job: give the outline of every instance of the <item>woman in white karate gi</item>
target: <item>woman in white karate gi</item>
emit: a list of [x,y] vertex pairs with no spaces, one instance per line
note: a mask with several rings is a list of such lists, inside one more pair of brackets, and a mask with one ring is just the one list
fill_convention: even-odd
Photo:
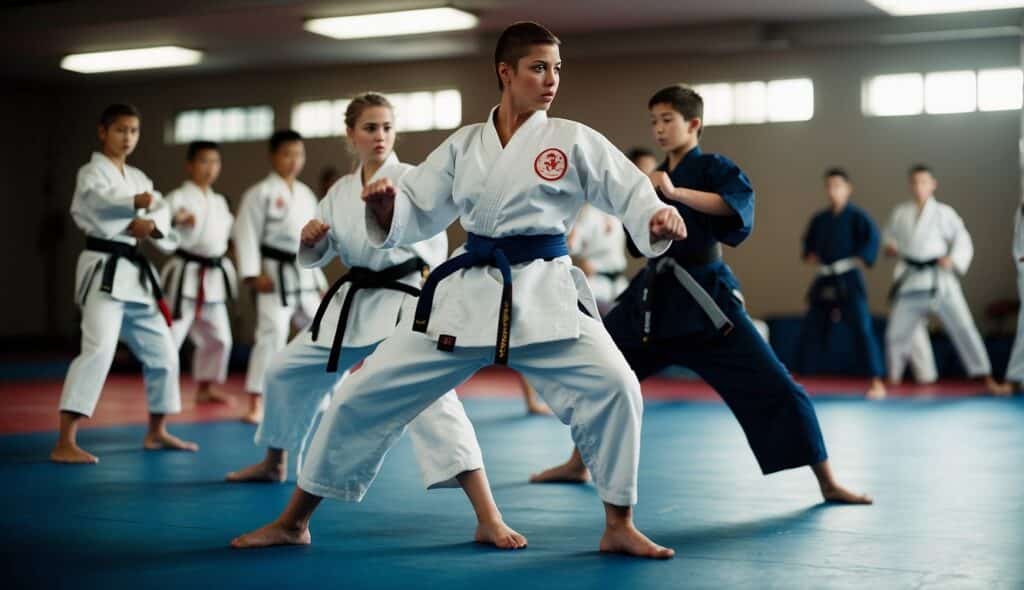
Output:
[[254,344],[251,350],[244,388],[249,395],[249,410],[241,417],[244,422],[259,423],[263,414],[261,398],[264,390],[264,374],[274,355],[286,345],[291,327],[302,328],[311,320],[326,286],[326,278],[320,269],[301,269],[296,260],[301,228],[317,213],[317,199],[309,187],[296,178],[306,163],[302,136],[291,130],[279,130],[270,139],[271,174],[243,194],[234,228],[234,241],[239,274],[246,284],[256,292],[257,319]]
[[102,151],[93,153],[90,161],[79,169],[71,209],[72,219],[86,235],[86,248],[79,256],[76,274],[75,303],[81,308],[81,351],[72,362],[66,375],[60,400],[60,433],[50,459],[60,463],[98,463],[98,458],[77,446],[77,423],[81,418],[93,415],[120,339],[129,347],[142,364],[150,421],[143,447],[150,449],[198,450],[198,445],[171,436],[166,429],[166,415],[181,412],[178,356],[169,327],[171,320],[154,268],[137,249],[141,240],[163,238],[170,230],[170,211],[164,199],[154,190],[152,181],[140,170],[125,163],[137,144],[141,127],[139,112],[130,105],[114,104],[103,111],[98,128]]
[[235,268],[227,254],[234,219],[225,198],[211,189],[222,168],[219,147],[215,142],[197,141],[188,146],[186,169],[189,180],[167,196],[174,226],[168,238],[157,243],[162,249],[174,254],[162,268],[161,279],[168,296],[173,317],[172,334],[179,350],[188,335],[194,346],[192,373],[197,384],[196,403],[226,403],[230,399],[212,385],[225,383],[232,344],[232,335],[227,303],[238,292]]
[[[285,481],[288,450],[302,451],[324,397],[329,394],[352,368],[375,350],[378,344],[396,330],[405,303],[415,301],[424,273],[444,261],[448,253],[445,231],[421,242],[385,251],[370,244],[365,227],[366,206],[361,197],[363,186],[380,178],[397,178],[413,167],[399,162],[392,150],[395,139],[393,108],[380,94],[368,93],[351,100],[345,114],[347,137],[360,160],[359,169],[339,180],[320,203],[318,215],[303,228],[298,261],[306,268],[320,268],[338,256],[349,270],[338,280],[321,303],[312,325],[294,338],[273,360],[266,373],[265,417],[256,434],[255,443],[268,449],[263,461],[227,475],[229,482]],[[492,497],[474,430],[454,391],[449,391],[411,422],[409,431],[426,488],[462,486],[473,504],[479,520],[475,540],[510,549],[526,546],[526,539],[505,525]]]
[[915,346],[915,339],[921,339],[920,326],[931,313],[936,314],[948,333],[969,377],[982,380],[989,393],[1004,395],[1011,391],[1008,385],[993,380],[988,354],[968,307],[957,275],[965,275],[973,257],[973,244],[963,221],[952,207],[935,199],[934,193],[937,183],[929,168],[923,165],[915,165],[909,172],[910,188],[915,200],[896,206],[885,233],[886,255],[901,258],[895,269],[895,280],[889,295],[894,302],[890,315],[886,334],[889,380],[894,386],[901,380],[908,360],[915,349],[925,350],[923,346]]
[[632,505],[636,503],[642,398],[638,381],[601,324],[584,275],[572,266],[564,238],[584,201],[620,218],[646,255],[665,252],[671,240],[685,237],[685,227],[676,210],[661,203],[648,179],[600,134],[578,123],[546,116],[558,89],[561,62],[557,37],[536,23],[517,23],[502,32],[494,59],[502,97],[485,122],[460,129],[396,184],[385,178],[365,186],[369,240],[388,249],[434,236],[458,218],[469,234],[467,244],[429,276],[416,306],[406,304],[400,326],[339,389],[315,435],[291,502],[275,522],[232,541],[235,547],[310,543],[308,521],[324,496],[358,502],[371,484],[387,451],[395,444],[405,426],[432,403],[485,366],[506,363],[535,383],[556,415],[569,426],[605,503],[606,526],[600,550],[654,558],[670,558],[675,552],[652,542],[632,525]]

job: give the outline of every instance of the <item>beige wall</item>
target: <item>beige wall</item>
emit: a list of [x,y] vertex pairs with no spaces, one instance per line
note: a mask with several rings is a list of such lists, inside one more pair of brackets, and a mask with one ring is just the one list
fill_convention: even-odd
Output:
[[[563,86],[552,114],[578,120],[599,129],[619,146],[650,145],[645,101],[657,87],[676,81],[744,80],[807,76],[815,82],[816,113],[810,122],[710,128],[705,134],[704,149],[723,152],[738,162],[752,178],[759,196],[755,234],[739,249],[726,254],[742,281],[751,311],[758,316],[800,312],[811,270],[797,264],[798,240],[812,211],[824,205],[820,176],[826,166],[843,165],[852,173],[856,187],[855,200],[881,222],[896,201],[906,198],[904,171],[911,162],[926,161],[935,168],[941,184],[939,196],[959,209],[975,239],[976,259],[964,287],[976,314],[991,300],[1016,297],[1010,254],[1012,213],[1020,198],[1018,159],[1020,111],[865,120],[860,111],[860,79],[875,73],[1011,66],[1020,64],[1020,44],[1014,39],[845,49],[801,50],[713,57],[661,56],[589,59],[574,59],[571,46],[563,47]],[[143,111],[143,138],[132,162],[151,176],[160,190],[167,192],[180,182],[184,147],[163,144],[163,128],[176,112],[185,108],[267,103],[275,107],[278,126],[287,125],[292,103],[301,99],[344,96],[368,89],[391,91],[454,87],[463,91],[464,123],[480,120],[497,97],[488,60],[460,60],[176,78],[115,86],[93,85],[19,97],[27,117],[6,115],[8,124],[30,136],[24,146],[5,145],[6,165],[31,174],[8,173],[7,204],[25,208],[4,223],[4,265],[22,269],[31,260],[26,289],[16,294],[5,286],[3,335],[42,332],[46,327],[46,306],[35,285],[42,285],[41,259],[22,249],[34,246],[38,218],[42,215],[41,181],[51,169],[55,180],[56,206],[66,211],[73,187],[75,169],[88,158],[94,144],[94,118],[108,101],[130,101]],[[244,188],[267,173],[263,143],[243,143],[224,146],[224,172],[218,187],[235,205]],[[83,240],[67,218],[68,230],[59,258],[57,327],[64,336],[74,333],[75,311],[70,305],[74,262]],[[308,165],[302,178],[314,188],[319,170],[330,163],[347,170],[351,163],[339,139],[308,141]],[[404,160],[418,162],[447,135],[442,131],[401,136],[398,151]],[[891,266],[885,262],[869,274],[872,311],[883,313]],[[52,166],[40,166],[36,159],[46,151],[46,133],[59,135]],[[244,322],[238,339],[249,341]],[[40,120],[38,138],[31,124]]]

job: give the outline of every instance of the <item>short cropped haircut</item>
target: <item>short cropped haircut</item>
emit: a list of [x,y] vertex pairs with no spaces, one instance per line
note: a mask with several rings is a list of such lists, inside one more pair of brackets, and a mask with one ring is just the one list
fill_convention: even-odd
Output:
[[99,125],[106,129],[119,118],[125,116],[129,116],[137,118],[141,120],[141,115],[137,108],[129,104],[111,104],[104,109],[99,118]]
[[220,147],[218,143],[211,141],[200,140],[198,141],[194,141],[190,143],[187,149],[186,160],[189,162],[193,162],[200,152],[207,150],[220,151]]
[[495,50],[495,72],[498,77],[498,84],[499,90],[503,90],[503,85],[500,77],[497,73],[499,64],[504,62],[515,69],[519,60],[528,54],[534,45],[561,45],[560,39],[547,29],[538,23],[530,21],[521,21],[511,25],[504,30],[498,39]]
[[659,104],[668,104],[686,120],[701,119],[701,126],[698,130],[698,138],[703,133],[703,113],[704,103],[702,97],[694,89],[682,84],[676,84],[657,91],[648,102],[648,110]]
[[847,182],[850,182],[850,177],[846,170],[840,167],[833,167],[828,169],[827,169],[824,175],[824,179],[828,179],[832,177],[839,177],[843,179]]
[[919,173],[926,173],[933,174],[932,169],[928,165],[921,163],[916,163],[909,168],[907,175],[911,177]]
[[269,149],[270,153],[275,153],[283,144],[296,141],[302,142],[303,138],[299,133],[290,129],[276,130],[269,139]]
[[626,155],[631,162],[636,163],[636,161],[642,157],[649,157],[656,158],[655,154],[651,151],[645,148],[639,147],[634,147],[627,151]]

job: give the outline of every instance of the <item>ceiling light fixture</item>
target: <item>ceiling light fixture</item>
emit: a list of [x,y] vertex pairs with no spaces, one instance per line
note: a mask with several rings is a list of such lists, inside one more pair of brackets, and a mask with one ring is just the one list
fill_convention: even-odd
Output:
[[1024,0],[867,0],[872,4],[891,15],[900,16],[981,11],[1011,9],[1024,7]]
[[83,73],[95,73],[126,70],[138,70],[193,65],[202,60],[202,52],[175,46],[161,46],[157,47],[124,50],[71,54],[62,59],[60,65],[62,69]]
[[304,28],[308,31],[337,39],[355,39],[377,37],[386,37],[471,29],[477,26],[478,18],[474,15],[464,11],[448,7],[436,8],[312,19],[305,21]]

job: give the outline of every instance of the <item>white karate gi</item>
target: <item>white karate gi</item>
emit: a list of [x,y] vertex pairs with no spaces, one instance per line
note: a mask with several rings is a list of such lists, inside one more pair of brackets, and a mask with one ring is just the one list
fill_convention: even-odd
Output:
[[[85,249],[79,256],[76,273],[76,303],[81,309],[81,351],[71,364],[65,379],[60,400],[60,410],[91,416],[97,403],[114,357],[118,340],[125,342],[142,364],[149,411],[154,414],[180,413],[179,368],[177,351],[165,319],[158,309],[144,272],[130,260],[119,257],[110,293],[102,291],[101,286],[104,266],[110,254]],[[123,175],[107,157],[93,152],[90,162],[79,169],[70,211],[77,226],[89,237],[135,245],[138,241],[127,233],[128,226],[136,216],[153,220],[165,236],[170,230],[170,214],[165,200],[154,190],[151,180],[140,170],[126,165]],[[150,192],[154,198],[148,210],[134,210],[134,195]]]
[[[939,267],[912,272],[902,284],[890,314],[886,336],[890,380],[899,381],[913,350],[920,350],[923,344],[920,340],[928,336],[919,331],[929,313],[937,315],[951,339],[970,377],[990,375],[991,367],[986,349],[968,308],[957,275],[966,274],[973,256],[973,247],[970,236],[961,218],[952,207],[938,201],[933,197],[926,202],[919,216],[916,203],[910,202],[899,205],[894,210],[885,234],[886,241],[896,246],[901,256],[923,261],[949,255],[953,263],[953,271]],[[915,371],[918,378],[927,381],[934,380],[934,361],[929,353],[926,365]],[[902,261],[896,265],[895,276],[900,277],[906,266]],[[934,284],[937,288],[934,297],[929,294]]]
[[[333,297],[322,319],[316,342],[308,328],[297,336],[273,360],[266,373],[265,416],[255,436],[256,445],[302,451],[313,426],[322,399],[342,381],[348,370],[373,352],[379,343],[394,332],[405,301],[415,302],[416,298],[399,291],[384,289],[360,289],[354,296],[347,320],[337,373],[325,370],[343,303],[352,285],[347,282]],[[447,258],[447,238],[444,232],[416,244],[385,250],[372,246],[366,233],[361,168],[339,180],[320,203],[317,219],[330,226],[329,234],[313,248],[301,246],[298,259],[305,268],[323,267],[337,255],[348,268],[360,267],[378,271],[406,262],[418,256],[432,269]],[[456,487],[458,473],[483,468],[482,455],[471,423],[454,391],[449,391],[410,423],[409,430],[425,487]],[[372,179],[389,178],[397,179],[412,166],[400,163],[392,153]],[[422,276],[416,271],[401,279],[402,283],[419,288]]]
[[[205,192],[191,181],[186,181],[181,187],[166,196],[172,216],[183,210],[195,216],[195,223],[193,227],[178,226],[173,229],[167,239],[157,244],[168,253],[178,249],[206,258],[220,258],[226,274],[215,268],[205,268],[198,264],[173,255],[165,264],[160,275],[168,302],[177,312],[171,330],[176,344],[179,349],[188,335],[194,346],[192,368],[193,378],[198,381],[223,383],[226,379],[232,343],[232,336],[227,304],[229,289],[231,293],[238,294],[236,272],[231,260],[226,255],[234,218],[224,197],[210,190]],[[197,310],[200,275],[202,278],[202,310]]]
[[[1009,362],[1006,377],[1007,381],[1019,383],[1024,382],[1024,308],[1018,312],[1018,321],[1017,332]],[[1015,214],[1013,249],[1013,257],[1015,266],[1017,270],[1017,277],[1018,293],[1021,301],[1024,301],[1024,263],[1020,260],[1024,255],[1024,202],[1022,202]]]
[[[644,253],[652,257],[668,250],[668,242],[651,243],[648,220],[665,205],[659,201],[649,180],[603,136],[580,124],[535,112],[502,148],[493,121],[493,110],[486,123],[464,127],[446,140],[423,164],[406,173],[398,184],[392,226],[386,235],[367,209],[367,229],[371,241],[389,248],[414,243],[439,233],[458,218],[467,231],[486,237],[566,234],[585,201],[622,219]],[[347,500],[360,500],[373,480],[384,457],[408,423],[441,396],[493,361],[502,282],[498,268],[476,267],[458,271],[439,283],[426,333],[411,331],[414,306],[407,301],[399,328],[338,389],[315,435],[298,484],[312,494]],[[564,256],[551,260],[537,260],[512,266],[513,298],[509,365],[533,383],[559,418],[569,425],[602,499],[617,505],[635,504],[642,402],[638,380],[598,319],[585,276]],[[436,348],[439,334],[455,341],[451,353]],[[590,315],[578,311],[581,303]]]
[[627,265],[626,254],[626,237],[620,221],[614,217],[590,206],[584,206],[581,210],[569,238],[570,253],[576,257],[586,259],[593,268],[594,274],[587,277],[595,299],[603,304],[610,304],[629,285],[624,273]]
[[[274,354],[283,349],[288,339],[290,326],[303,327],[311,320],[320,299],[320,292],[326,289],[326,278],[320,269],[308,270],[261,256],[260,249],[262,244],[289,253],[298,253],[301,228],[317,214],[317,198],[306,185],[296,180],[291,191],[284,179],[272,172],[266,178],[249,189],[243,195],[233,232],[239,275],[242,279],[265,274],[274,282],[275,292],[257,294],[257,320],[255,340],[250,356],[245,386],[247,392],[261,394],[264,390],[264,373]],[[280,284],[279,266],[283,266],[284,285]],[[288,304],[282,304],[282,289]]]

